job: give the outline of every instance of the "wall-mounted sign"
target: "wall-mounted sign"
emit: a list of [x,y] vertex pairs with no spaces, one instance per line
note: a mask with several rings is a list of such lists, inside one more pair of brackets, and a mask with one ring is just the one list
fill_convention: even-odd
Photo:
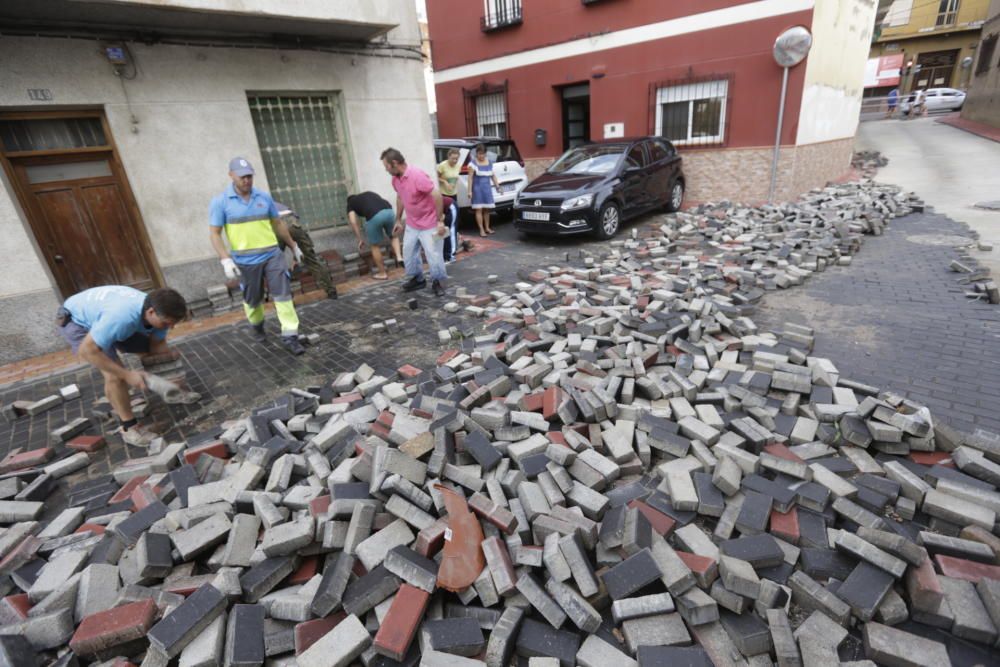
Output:
[[623,138],[624,136],[624,122],[617,122],[613,123],[604,124],[604,139]]
[[864,79],[864,87],[869,88],[891,86],[897,86],[900,82],[900,71],[903,65],[904,55],[900,53],[876,58],[871,58],[867,62]]
[[27,89],[28,99],[32,101],[50,101],[54,98],[50,89],[39,88],[41,89]]

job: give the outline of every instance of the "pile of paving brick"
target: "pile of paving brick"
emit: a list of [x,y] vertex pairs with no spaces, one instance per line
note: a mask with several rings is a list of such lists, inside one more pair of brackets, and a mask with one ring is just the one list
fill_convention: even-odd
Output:
[[764,291],[794,285],[827,266],[847,263],[863,238],[909,210],[909,198],[893,188],[851,185],[817,191],[798,204],[750,210],[718,204],[671,217],[662,226],[611,245],[603,257],[587,257],[582,268],[551,267],[524,274],[512,290],[463,297],[465,313],[483,317],[481,332],[440,355],[434,368],[377,372],[367,365],[253,409],[248,416],[116,467],[112,475],[69,486],[65,511],[45,507],[54,482],[86,464],[86,450],[68,457],[36,449],[0,463],[0,589],[0,665],[177,665],[442,666],[527,664],[532,666],[829,665],[860,636],[868,659],[886,665],[949,665],[944,643],[898,627],[914,621],[986,647],[995,645],[1000,617],[1000,548],[996,520],[1000,505],[1000,437],[957,434],[916,403],[844,377],[831,360],[813,355],[813,330],[789,324],[777,333],[760,332],[748,315]]
[[977,260],[969,254],[968,250],[974,248],[980,251],[992,251],[992,245],[984,242],[974,241],[965,248],[961,249],[959,259],[954,260],[948,265],[951,271],[961,274],[957,282],[961,285],[971,288],[965,292],[968,298],[984,301],[993,304],[1000,304],[1000,288],[992,277],[990,270],[979,265]]
[[852,167],[860,172],[865,178],[872,178],[879,168],[887,166],[889,162],[888,158],[884,156],[878,151],[856,151],[852,157]]

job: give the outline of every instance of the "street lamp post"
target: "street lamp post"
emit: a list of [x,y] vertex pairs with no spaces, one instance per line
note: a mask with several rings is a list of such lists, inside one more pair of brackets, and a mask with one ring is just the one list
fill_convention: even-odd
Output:
[[783,68],[783,72],[776,131],[776,136],[771,168],[768,202],[773,204],[775,194],[780,145],[789,69],[800,63],[807,55],[812,43],[812,36],[805,27],[797,26],[786,30],[776,39],[773,50],[773,56],[778,65]]

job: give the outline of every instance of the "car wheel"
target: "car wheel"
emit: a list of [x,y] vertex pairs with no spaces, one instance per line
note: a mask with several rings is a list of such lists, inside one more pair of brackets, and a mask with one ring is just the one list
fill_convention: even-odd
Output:
[[598,238],[606,240],[614,237],[620,228],[621,220],[620,208],[613,202],[606,202],[599,211],[598,222],[596,232]]
[[670,197],[666,207],[668,212],[675,212],[680,210],[683,201],[684,191],[684,184],[680,181],[675,181],[670,192]]

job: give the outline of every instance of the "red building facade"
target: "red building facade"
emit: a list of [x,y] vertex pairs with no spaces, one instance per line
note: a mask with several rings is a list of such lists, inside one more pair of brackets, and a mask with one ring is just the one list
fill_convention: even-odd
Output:
[[[861,31],[864,18],[847,19],[837,8],[867,9],[875,0],[761,0],[749,2],[721,0],[428,0],[428,16],[441,138],[487,133],[508,135],[516,141],[532,173],[537,173],[567,148],[581,141],[651,134],[669,137],[684,153],[690,202],[724,198],[746,201],[764,200],[776,130],[782,71],[771,56],[775,38],[785,29],[799,24],[814,32],[814,47],[807,61],[790,70],[781,143],[779,194],[788,197],[842,175],[849,168],[850,145],[856,125],[837,117],[832,124],[819,118],[825,111],[802,108],[842,87],[842,95],[825,112],[841,115],[852,110],[844,101],[849,88],[823,79],[845,79],[841,71],[830,76],[821,69],[843,70],[830,57],[852,30]],[[863,49],[857,73],[858,105],[867,45],[855,35]],[[839,26],[814,25],[819,19],[828,24],[832,8]]]

